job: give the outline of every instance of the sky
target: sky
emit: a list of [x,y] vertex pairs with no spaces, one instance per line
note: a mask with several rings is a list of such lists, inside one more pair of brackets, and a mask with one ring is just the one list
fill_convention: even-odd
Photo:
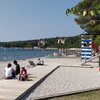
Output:
[[60,37],[74,36],[82,33],[84,31],[74,22],[74,18],[77,16],[71,15],[67,16],[66,13],[66,9],[74,6],[79,2],[82,0],[0,0],[0,40],[1,42],[10,41],[28,40],[40,39],[43,38]]

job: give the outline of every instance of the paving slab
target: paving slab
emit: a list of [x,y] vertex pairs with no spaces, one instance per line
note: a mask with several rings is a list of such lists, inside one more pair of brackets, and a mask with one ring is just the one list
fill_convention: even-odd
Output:
[[7,80],[4,79],[0,80],[0,100],[14,100],[21,96],[22,94],[23,96],[23,92],[24,93],[35,84],[49,73],[58,66],[56,64],[52,66],[52,63],[51,65],[45,66],[37,66],[33,68],[29,68],[28,70],[29,76],[29,80],[27,81],[18,81],[17,79]]

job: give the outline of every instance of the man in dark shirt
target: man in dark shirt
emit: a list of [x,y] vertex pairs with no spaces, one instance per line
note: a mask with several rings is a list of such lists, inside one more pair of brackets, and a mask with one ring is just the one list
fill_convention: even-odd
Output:
[[15,69],[15,73],[16,75],[20,74],[20,66],[15,59],[13,62],[15,64],[16,68]]

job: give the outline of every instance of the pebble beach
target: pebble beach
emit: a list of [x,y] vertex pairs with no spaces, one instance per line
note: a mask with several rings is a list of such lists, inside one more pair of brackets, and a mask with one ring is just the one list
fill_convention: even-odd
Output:
[[86,68],[82,67],[82,69],[80,66],[80,68],[76,66],[76,67],[61,66],[56,70],[48,77],[34,90],[35,91],[31,93],[26,99],[27,100],[31,100],[43,98],[56,96],[59,95],[68,94],[72,92],[73,94],[73,92],[82,91],[95,88],[94,89],[99,87],[100,89],[100,71],[99,73],[98,68],[88,68],[90,67]]

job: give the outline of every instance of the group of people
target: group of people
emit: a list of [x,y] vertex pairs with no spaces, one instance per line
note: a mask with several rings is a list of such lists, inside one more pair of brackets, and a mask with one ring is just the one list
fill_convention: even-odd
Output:
[[[5,69],[5,77],[3,78],[8,79],[15,79],[22,80],[23,81],[28,79],[27,70],[26,71],[25,67],[21,67],[20,69],[20,66],[16,60],[13,61],[13,62],[15,66],[15,69],[12,68],[12,64],[10,63],[8,63],[7,67]],[[44,65],[44,61],[43,60],[39,58],[38,61],[37,65]]]
[[15,65],[15,69],[12,68],[12,64],[10,63],[8,63],[7,67],[5,69],[5,77],[3,78],[8,79],[16,79],[24,81],[25,80],[28,78],[27,71],[25,68],[26,67],[21,67],[20,69],[20,66],[16,60],[13,61],[13,62]]

